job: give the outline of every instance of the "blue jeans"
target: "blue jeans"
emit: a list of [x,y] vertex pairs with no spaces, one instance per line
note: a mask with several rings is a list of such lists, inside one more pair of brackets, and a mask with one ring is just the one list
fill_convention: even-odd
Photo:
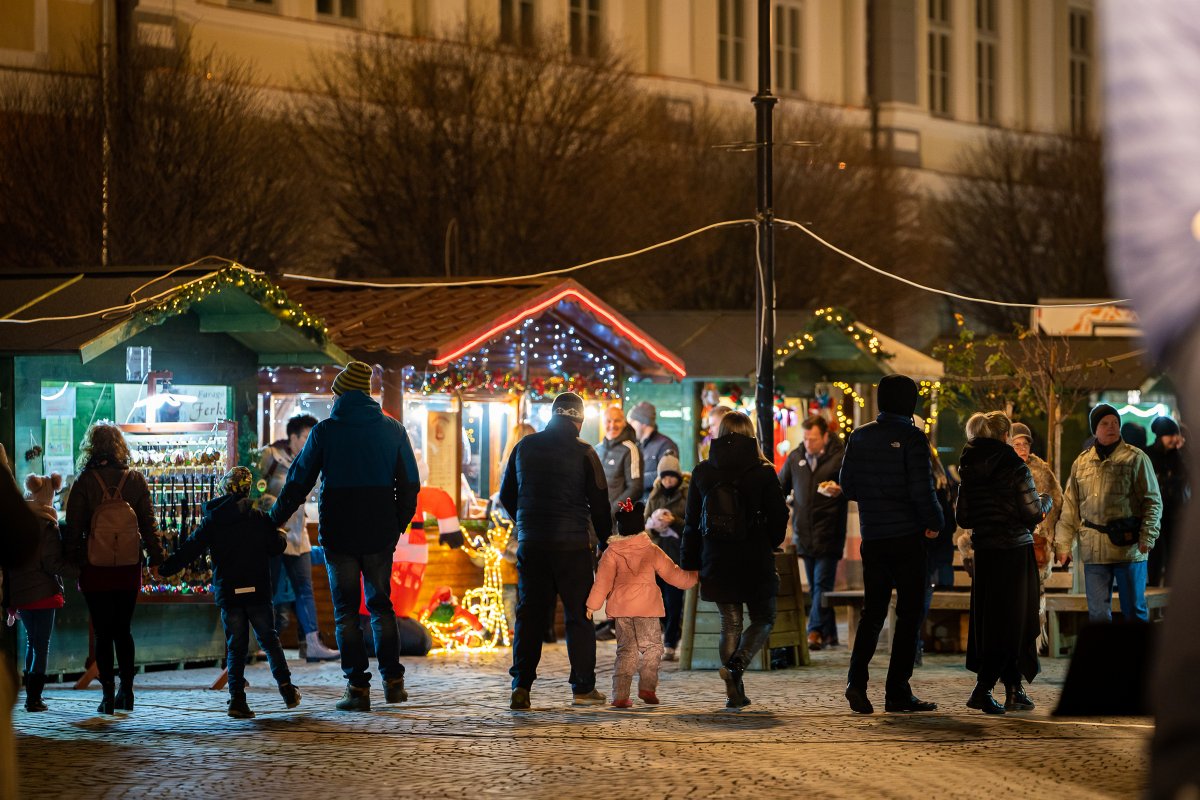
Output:
[[822,600],[825,593],[833,591],[836,577],[837,566],[840,559],[836,557],[804,557],[803,558],[811,595],[811,607],[806,632],[819,632],[826,643],[833,643],[837,641],[836,617],[833,609],[823,607]]
[[1149,616],[1145,598],[1148,570],[1146,561],[1112,564],[1084,564],[1084,574],[1089,618],[1089,622],[1111,622],[1112,583],[1116,580],[1121,612],[1127,621],[1137,620],[1148,622]]
[[221,617],[226,636],[227,652],[228,686],[231,695],[242,694],[245,688],[244,671],[249,642],[249,628],[253,627],[256,638],[267,656],[273,677],[280,686],[290,683],[291,678],[284,654],[274,627],[273,608],[269,602],[246,606],[230,606],[221,608]]
[[285,573],[293,591],[296,615],[302,638],[318,630],[317,615],[312,583],[312,565],[310,552],[299,555],[281,555],[271,560],[272,578],[272,587],[277,586],[281,573]]
[[47,667],[49,646],[55,621],[56,609],[23,610],[18,612],[21,622],[26,629],[26,640],[25,673],[45,674]]
[[336,637],[341,656],[342,670],[349,684],[359,688],[369,687],[371,677],[366,649],[359,625],[359,612],[364,589],[380,672],[386,681],[404,676],[404,668],[399,661],[399,642],[395,616],[390,597],[392,554],[391,550],[364,555],[336,553],[326,550],[326,563],[335,613]]

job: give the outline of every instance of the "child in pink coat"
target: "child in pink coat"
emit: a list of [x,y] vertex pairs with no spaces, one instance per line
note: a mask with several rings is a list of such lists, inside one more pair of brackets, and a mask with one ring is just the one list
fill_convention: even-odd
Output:
[[652,542],[644,529],[644,506],[627,499],[620,505],[616,515],[618,534],[610,537],[598,567],[593,587],[587,599],[589,616],[607,602],[607,614],[615,619],[617,649],[613,680],[613,708],[629,708],[633,705],[629,697],[634,671],[639,672],[638,697],[648,704],[658,704],[656,692],[660,662],[663,654],[661,619],[665,614],[661,593],[655,580],[656,574],[671,585],[685,590],[697,584],[698,572],[682,570],[667,554]]

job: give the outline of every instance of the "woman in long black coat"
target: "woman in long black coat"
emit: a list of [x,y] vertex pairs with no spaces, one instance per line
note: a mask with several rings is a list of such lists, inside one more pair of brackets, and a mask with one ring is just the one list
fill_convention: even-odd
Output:
[[[977,675],[977,684],[966,706],[991,714],[1034,708],[1021,683],[1032,680],[1039,671],[1036,642],[1039,632],[1039,583],[1032,531],[1050,508],[1050,498],[1037,492],[1030,470],[1009,444],[1011,421],[1003,412],[975,413],[966,424],[968,440],[960,459],[961,484],[955,513],[959,526],[972,530],[975,560],[966,666]],[[998,679],[1003,681],[1007,693],[1003,707],[990,694]]]
[[[750,419],[741,413],[730,413],[722,419],[718,438],[712,441],[708,458],[698,464],[692,472],[681,552],[681,567],[700,571],[700,598],[716,603],[721,615],[721,676],[726,683],[727,707],[739,708],[750,703],[744,692],[742,676],[754,655],[767,643],[775,619],[778,579],[774,563],[774,551],[784,542],[788,511],[774,468],[759,448]],[[742,521],[738,534],[721,536],[706,517],[714,512],[718,496],[727,496],[731,483],[736,489]],[[749,609],[750,625],[743,631],[743,604]]]

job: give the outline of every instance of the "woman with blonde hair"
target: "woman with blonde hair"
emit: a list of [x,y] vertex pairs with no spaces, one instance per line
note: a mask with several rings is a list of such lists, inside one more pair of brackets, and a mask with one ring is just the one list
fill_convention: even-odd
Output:
[[[700,598],[717,604],[721,615],[720,674],[725,682],[729,708],[740,708],[751,702],[746,698],[741,677],[758,651],[767,644],[775,618],[778,581],[773,555],[786,536],[788,511],[774,467],[759,447],[751,420],[741,413],[729,413],[721,419],[718,437],[712,441],[709,457],[694,467],[687,501],[680,564],[687,571],[700,570]],[[750,625],[743,631],[743,606],[748,606]]]
[[[149,488],[140,472],[128,469],[129,451],[121,430],[114,424],[101,422],[90,426],[81,448],[80,471],[67,504],[64,549],[80,568],[79,587],[87,603],[95,638],[95,660],[103,695],[97,712],[111,715],[116,709],[132,711],[134,703],[135,646],[130,626],[140,590],[144,547],[150,566],[158,566],[165,558],[157,528]],[[114,648],[120,680],[120,691],[115,690]]]
[[[971,530],[975,554],[966,667],[977,674],[977,684],[966,705],[993,715],[1035,708],[1022,686],[1022,679],[1031,682],[1039,671],[1036,642],[1039,634],[1039,579],[1032,531],[1050,508],[1050,498],[1037,492],[1030,470],[1009,444],[1012,423],[1002,411],[974,414],[966,423],[967,442],[960,459],[961,484],[956,509],[957,523]],[[990,694],[998,679],[1004,682],[1006,697],[1003,707]]]

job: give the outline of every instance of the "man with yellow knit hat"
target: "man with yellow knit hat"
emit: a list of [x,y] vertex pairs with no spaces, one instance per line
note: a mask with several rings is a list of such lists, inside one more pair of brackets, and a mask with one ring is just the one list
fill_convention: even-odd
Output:
[[336,708],[347,711],[370,711],[370,672],[358,616],[363,591],[370,614],[379,667],[385,686],[385,701],[392,704],[406,699],[394,609],[389,596],[393,553],[401,533],[413,517],[420,485],[415,458],[403,425],[387,416],[371,397],[372,366],[352,361],[334,380],[332,390],[337,397],[329,418],[317,424],[289,470],[286,483],[270,513],[275,524],[284,524],[309,494],[319,476],[323,479],[319,500],[319,541],[325,547],[327,568],[335,612],[337,641],[348,686]]

